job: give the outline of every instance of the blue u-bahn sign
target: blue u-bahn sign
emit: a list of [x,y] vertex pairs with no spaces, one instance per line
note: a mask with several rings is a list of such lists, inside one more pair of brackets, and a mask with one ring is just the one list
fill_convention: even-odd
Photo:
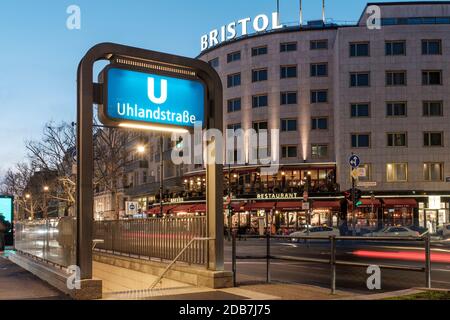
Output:
[[109,66],[103,72],[103,108],[100,116],[116,123],[144,124],[171,127],[193,128],[196,122],[204,123],[205,115],[206,87],[200,80],[187,77],[176,77],[149,71],[131,70],[116,66]]

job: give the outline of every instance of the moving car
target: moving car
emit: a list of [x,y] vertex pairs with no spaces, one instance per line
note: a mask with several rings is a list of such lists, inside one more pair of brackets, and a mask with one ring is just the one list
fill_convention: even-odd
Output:
[[407,227],[401,226],[390,226],[375,232],[365,234],[364,236],[367,237],[420,237],[420,233],[411,229]]
[[317,227],[311,227],[309,230],[309,234],[308,236],[308,231],[307,229],[295,232],[290,234],[289,236],[293,238],[291,239],[293,242],[297,242],[302,239],[298,239],[294,237],[325,237],[336,236],[340,236],[340,232],[338,229],[324,226],[319,226]]

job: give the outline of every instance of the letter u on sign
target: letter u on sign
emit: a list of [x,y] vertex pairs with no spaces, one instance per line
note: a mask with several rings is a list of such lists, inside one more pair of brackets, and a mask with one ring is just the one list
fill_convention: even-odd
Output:
[[167,80],[161,79],[160,84],[160,96],[157,98],[155,95],[155,79],[149,76],[148,81],[148,97],[153,103],[158,104],[162,104],[166,102],[167,98],[167,90],[168,92]]

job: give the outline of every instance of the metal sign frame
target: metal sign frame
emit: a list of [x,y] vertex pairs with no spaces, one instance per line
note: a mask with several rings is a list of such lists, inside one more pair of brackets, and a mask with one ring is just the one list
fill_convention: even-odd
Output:
[[[93,116],[94,104],[99,105],[103,104],[101,83],[94,83],[94,64],[99,61],[104,60],[114,63],[120,60],[126,61],[127,59],[144,63],[164,66],[169,70],[174,67],[194,72],[197,77],[206,84],[206,96],[204,127],[223,131],[223,93],[221,79],[215,70],[206,62],[199,60],[111,43],[101,43],[91,48],[82,59],[79,64],[77,74],[77,195],[77,239],[76,262],[80,270],[81,280],[92,279],[92,251],[93,229],[93,172],[94,168],[93,145]],[[206,167],[207,183],[207,221],[208,245],[208,269],[216,271],[224,271],[223,232],[223,164],[210,163],[207,161]],[[207,147],[212,148],[216,147],[216,141],[212,140],[207,142]],[[165,124],[160,127],[169,127]],[[133,64],[129,64],[130,70]]]
[[[206,119],[208,118],[207,97],[207,87],[206,83],[197,77],[184,74],[177,73],[156,69],[152,69],[135,66],[131,66],[114,63],[111,63],[102,70],[99,75],[99,81],[102,85],[102,103],[98,105],[98,115],[101,122],[109,126],[118,126],[122,122],[139,124],[140,125],[150,125],[153,127],[166,128],[173,128],[177,129],[182,128],[192,132],[195,126],[188,126],[165,124],[154,122],[150,122],[134,120],[125,120],[115,119],[108,114],[107,110],[108,99],[107,95],[108,87],[108,79],[107,72],[113,68],[151,74],[199,82],[204,87],[205,97],[204,95],[203,128],[206,128]],[[155,63],[155,67],[160,65]],[[175,67],[173,67],[174,71]]]

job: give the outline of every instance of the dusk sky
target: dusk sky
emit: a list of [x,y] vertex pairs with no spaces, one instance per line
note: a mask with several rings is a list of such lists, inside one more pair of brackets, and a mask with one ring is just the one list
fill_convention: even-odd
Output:
[[[23,161],[26,152],[23,141],[31,139],[39,139],[44,124],[49,121],[74,121],[76,108],[76,71],[79,60],[90,47],[99,42],[113,42],[192,57],[196,56],[200,50],[200,37],[211,30],[233,21],[248,17],[254,17],[261,13],[269,14],[276,10],[276,0],[228,0],[224,1],[202,0],[130,0],[126,1],[102,0],[21,0],[7,1],[3,0],[0,4],[0,106],[2,110],[0,120],[0,136],[2,143],[0,150],[0,174],[15,163]],[[366,3],[364,0],[327,0],[327,18],[332,18],[338,21],[357,21]],[[281,0],[281,22],[286,23],[298,22],[298,0]],[[81,7],[81,30],[66,29],[67,9],[71,4]],[[321,19],[321,0],[304,0],[304,20]]]

